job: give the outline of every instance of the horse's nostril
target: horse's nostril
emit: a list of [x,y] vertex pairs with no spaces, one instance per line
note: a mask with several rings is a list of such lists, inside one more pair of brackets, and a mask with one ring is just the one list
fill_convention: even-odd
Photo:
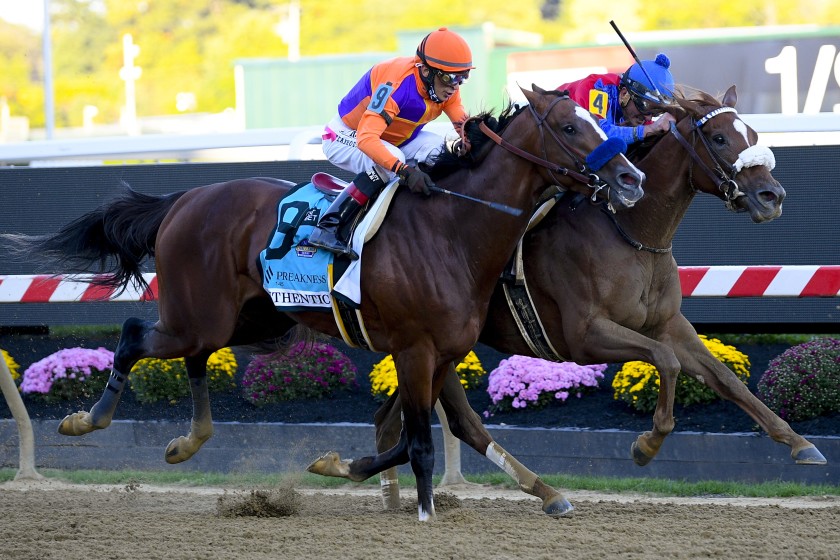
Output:
[[640,184],[639,177],[631,173],[622,173],[619,178],[622,183],[627,186],[636,186]]
[[766,203],[770,203],[775,202],[778,198],[777,194],[772,191],[763,191],[759,193],[759,197],[762,201]]

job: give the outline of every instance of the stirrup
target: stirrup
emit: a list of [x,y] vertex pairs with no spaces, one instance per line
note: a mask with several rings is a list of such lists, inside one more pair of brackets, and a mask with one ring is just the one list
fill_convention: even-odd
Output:
[[334,232],[319,227],[315,227],[309,237],[308,244],[317,247],[325,249],[338,255],[343,255],[352,260],[358,260],[359,256],[350,246],[337,238]]

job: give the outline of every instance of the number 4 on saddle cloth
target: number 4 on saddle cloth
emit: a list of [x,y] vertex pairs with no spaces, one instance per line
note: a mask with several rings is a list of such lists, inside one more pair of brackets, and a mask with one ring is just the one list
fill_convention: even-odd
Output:
[[[277,225],[266,248],[258,255],[263,277],[263,286],[279,311],[287,312],[320,310],[333,312],[343,335],[345,330],[355,331],[359,328],[348,324],[359,307],[361,302],[360,275],[364,243],[373,237],[378,229],[396,190],[398,179],[394,179],[366,209],[352,234],[350,244],[360,258],[354,261],[344,258],[338,258],[331,252],[308,244],[307,240],[322,213],[327,209],[334,198],[347,183],[325,173],[316,173],[310,182],[297,185],[279,201]],[[367,347],[363,337],[350,332],[344,338],[349,345]]]

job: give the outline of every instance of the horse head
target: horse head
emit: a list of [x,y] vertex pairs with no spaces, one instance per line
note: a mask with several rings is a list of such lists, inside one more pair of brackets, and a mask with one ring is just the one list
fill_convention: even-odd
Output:
[[545,166],[546,180],[551,184],[557,184],[607,202],[611,208],[631,208],[644,194],[642,187],[645,175],[625,157],[626,145],[617,139],[608,139],[591,114],[571,99],[566,92],[546,91],[532,83],[532,91],[521,88],[528,102],[527,108],[539,133],[533,137],[532,149],[540,152],[545,160],[572,167],[587,180],[582,180],[572,172]]
[[523,107],[508,105],[497,118],[486,112],[468,119],[462,126],[462,142],[472,147],[467,154],[459,154],[449,148],[438,157],[431,172],[433,179],[441,178],[460,168],[473,168],[480,165],[492,148],[497,145],[534,164],[545,186],[558,185],[607,203],[610,208],[631,208],[643,195],[642,183],[645,175],[624,156],[625,147],[623,143],[609,140],[589,113],[578,105],[564,93],[543,90],[534,85],[534,91],[523,90],[529,103]]
[[735,212],[749,212],[752,222],[759,223],[773,220],[781,215],[785,190],[771,173],[775,165],[775,159],[770,148],[757,145],[758,134],[742,120],[734,108],[737,100],[735,86],[731,86],[724,95],[721,102],[705,92],[695,92],[692,96],[677,99],[678,104],[688,114],[671,131],[690,153],[694,170],[690,174],[692,186],[696,190],[713,194],[726,202],[726,207]]

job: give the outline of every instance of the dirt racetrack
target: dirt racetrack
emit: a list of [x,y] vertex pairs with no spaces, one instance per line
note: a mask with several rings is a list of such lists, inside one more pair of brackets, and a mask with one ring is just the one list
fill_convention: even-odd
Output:
[[230,560],[334,558],[341,559],[410,558],[520,559],[547,558],[785,558],[836,559],[840,550],[840,498],[753,499],[709,498],[682,499],[572,492],[567,495],[577,508],[572,518],[552,519],[540,512],[538,501],[515,491],[480,486],[458,487],[436,495],[437,521],[425,525],[417,522],[414,489],[403,489],[403,510],[396,512],[383,512],[376,487],[329,491],[290,488],[259,491],[287,504],[282,517],[241,516],[253,499],[252,491],[135,486],[75,486],[66,484],[9,482],[0,486],[0,558],[19,560],[219,559]]

